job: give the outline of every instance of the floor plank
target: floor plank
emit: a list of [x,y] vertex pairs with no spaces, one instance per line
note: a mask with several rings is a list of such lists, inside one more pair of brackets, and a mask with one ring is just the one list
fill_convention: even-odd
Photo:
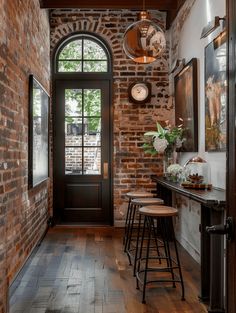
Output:
[[122,238],[122,230],[110,227],[104,228],[85,228],[55,227],[50,230],[36,253],[30,258],[22,271],[12,286],[10,302],[10,313],[191,313],[206,313],[206,308],[198,300],[200,269],[198,265],[184,250],[180,248],[180,256],[182,262],[186,293],[186,301],[181,301],[181,294],[179,286],[175,289],[161,284],[147,288],[146,305],[141,303],[141,292],[136,289],[136,283],[132,275],[132,268],[128,264],[127,256],[123,253]]

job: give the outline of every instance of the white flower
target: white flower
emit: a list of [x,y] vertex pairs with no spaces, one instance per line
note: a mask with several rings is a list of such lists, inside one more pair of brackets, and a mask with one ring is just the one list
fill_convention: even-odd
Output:
[[164,138],[163,139],[158,137],[155,137],[153,144],[153,146],[157,152],[162,153],[164,152],[168,145],[168,141]]
[[167,168],[167,172],[172,175],[176,175],[182,172],[183,168],[183,167],[178,164],[173,164],[171,165]]

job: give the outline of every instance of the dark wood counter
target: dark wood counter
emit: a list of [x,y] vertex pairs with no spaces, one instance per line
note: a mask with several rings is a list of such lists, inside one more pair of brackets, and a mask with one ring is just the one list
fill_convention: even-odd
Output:
[[226,202],[225,198],[226,200],[225,190],[221,189],[217,189],[213,188],[212,190],[204,190],[188,189],[181,186],[180,183],[177,183],[169,181],[163,177],[152,176],[152,180],[165,187],[196,201],[204,204],[208,206],[225,206]]
[[198,202],[201,204],[201,225],[200,223],[199,228],[201,239],[201,249],[200,253],[201,261],[201,280],[200,293],[199,297],[201,301],[209,304],[208,313],[225,313],[224,292],[225,275],[224,266],[224,236],[215,234],[210,236],[206,231],[206,227],[219,224],[224,224],[224,220],[226,201],[225,191],[220,189],[204,190],[187,189],[183,187],[178,183],[172,182],[162,177],[152,176],[152,180],[157,184],[157,196],[163,199],[166,205],[172,205],[172,193],[175,192]]

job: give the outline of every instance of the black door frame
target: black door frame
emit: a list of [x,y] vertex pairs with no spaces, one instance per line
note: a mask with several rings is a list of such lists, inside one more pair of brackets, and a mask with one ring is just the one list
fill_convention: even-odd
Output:
[[[228,123],[227,150],[227,165],[226,186],[227,208],[227,216],[233,217],[235,227],[236,223],[236,121],[236,50],[236,4],[235,0],[227,0],[227,17],[228,39],[228,115],[227,119]],[[235,261],[236,257],[236,236],[231,242],[227,242],[226,271],[227,269],[226,280],[226,313],[236,313],[236,265]]]
[[[100,36],[95,33],[84,31],[80,31],[69,34],[61,39],[58,43],[54,48],[51,59],[51,64],[53,65],[51,69],[52,85],[52,106],[51,115],[52,131],[51,135],[52,147],[53,178],[53,223],[60,223],[60,215],[55,206],[55,195],[54,184],[55,176],[54,178],[55,168],[54,159],[55,143],[54,139],[55,133],[55,119],[54,119],[56,112],[56,81],[63,80],[98,80],[100,79],[109,81],[109,102],[110,106],[109,115],[109,143],[110,149],[109,148],[110,167],[110,195],[110,225],[113,226],[114,224],[114,215],[113,178],[113,112],[113,64],[112,53],[108,43]],[[80,73],[57,73],[57,55],[60,50],[71,40],[82,35],[87,35],[100,41],[103,45],[106,50],[108,58],[108,72],[104,73],[88,73],[84,72]]]

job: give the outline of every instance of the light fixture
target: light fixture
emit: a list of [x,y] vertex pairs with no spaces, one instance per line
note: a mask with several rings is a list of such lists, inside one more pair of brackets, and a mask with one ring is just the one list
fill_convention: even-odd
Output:
[[215,16],[214,18],[215,19],[211,21],[203,28],[200,39],[205,38],[210,34],[217,28],[220,26],[220,22],[221,20],[225,21],[225,17],[221,18],[219,16]]
[[166,46],[166,41],[165,36],[163,31],[157,24],[150,20],[148,12],[144,10],[144,4],[143,6],[143,11],[140,12],[138,21],[130,25],[125,32],[123,44],[123,48],[127,56],[137,63],[147,64],[154,62],[157,58],[161,56],[165,50]]
[[183,68],[185,64],[185,60],[184,58],[182,59],[177,59],[174,64],[170,72],[169,73],[169,74],[173,74],[177,69],[182,68]]

